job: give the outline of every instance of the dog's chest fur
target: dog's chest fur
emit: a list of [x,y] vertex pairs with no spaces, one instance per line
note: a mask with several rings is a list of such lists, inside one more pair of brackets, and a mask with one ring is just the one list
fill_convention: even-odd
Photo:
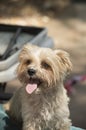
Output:
[[[27,127],[23,130],[29,129],[31,125],[35,129],[39,129],[39,130],[43,129],[43,130],[47,128],[48,129],[50,129],[55,130],[55,129],[59,130],[60,126],[61,128],[67,126],[68,128],[65,128],[68,130],[69,128],[70,122],[69,117],[68,101],[68,97],[67,97],[65,89],[62,87],[60,87],[60,90],[56,91],[57,90],[52,90],[48,92],[36,94],[34,93],[30,95],[26,92],[24,88],[22,88],[14,95],[12,100],[11,101],[9,113],[11,113],[18,121],[22,119],[23,122],[25,127]],[[16,99],[17,96],[17,101]]]
[[24,103],[22,105],[22,109],[23,109],[25,110],[21,110],[25,113],[23,114],[28,116],[28,118],[32,119],[30,118],[35,119],[40,117],[38,116],[40,116],[42,120],[46,121],[50,121],[54,115],[55,104],[56,104],[54,100],[53,102],[53,98],[54,98],[52,94],[51,96],[49,92],[49,95],[43,94],[45,95],[41,94],[43,95],[39,94],[32,94],[31,96],[27,96],[23,99]]
[[[25,97],[21,97],[24,99],[22,99],[23,103],[21,103],[22,105],[22,117],[24,120],[24,122],[28,120],[28,124],[34,125],[33,124],[34,121],[36,126],[37,123],[37,125],[42,127],[55,129],[55,125],[59,124],[58,125],[58,129],[61,123],[61,122],[65,122],[63,120],[63,116],[65,121],[66,118],[68,118],[69,112],[67,106],[68,108],[67,103],[65,104],[61,103],[65,101],[61,101],[66,99],[65,98],[64,94],[64,99],[60,100],[57,100],[59,95],[58,96],[56,90],[54,93],[50,92],[46,94],[47,93],[43,94],[43,92],[41,96],[41,94],[36,95],[38,94],[33,94],[29,96],[25,94]],[[34,127],[36,127],[35,125]]]

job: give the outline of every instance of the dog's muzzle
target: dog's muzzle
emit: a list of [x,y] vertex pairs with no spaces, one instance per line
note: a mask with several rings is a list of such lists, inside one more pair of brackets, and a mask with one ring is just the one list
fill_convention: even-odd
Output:
[[31,77],[35,75],[36,74],[36,70],[32,68],[28,69],[28,73],[30,77],[31,75]]

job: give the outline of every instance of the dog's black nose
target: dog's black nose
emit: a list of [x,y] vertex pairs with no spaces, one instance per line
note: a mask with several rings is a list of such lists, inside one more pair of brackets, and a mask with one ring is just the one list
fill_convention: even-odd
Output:
[[33,76],[36,72],[36,70],[31,68],[32,69],[28,69],[28,72],[29,76]]

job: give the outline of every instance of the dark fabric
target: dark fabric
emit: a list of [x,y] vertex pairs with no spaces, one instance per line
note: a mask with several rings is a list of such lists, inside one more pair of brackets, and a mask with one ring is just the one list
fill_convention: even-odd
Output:
[[5,112],[2,105],[0,105],[0,130],[20,130],[20,127],[12,122],[8,116]]

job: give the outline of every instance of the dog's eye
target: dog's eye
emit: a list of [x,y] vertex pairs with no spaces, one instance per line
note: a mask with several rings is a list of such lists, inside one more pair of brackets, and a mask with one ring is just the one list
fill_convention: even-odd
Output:
[[42,67],[46,69],[49,69],[50,67],[50,65],[47,65],[49,64],[43,61],[41,64]]
[[31,60],[26,60],[26,64],[29,65],[31,62]]

